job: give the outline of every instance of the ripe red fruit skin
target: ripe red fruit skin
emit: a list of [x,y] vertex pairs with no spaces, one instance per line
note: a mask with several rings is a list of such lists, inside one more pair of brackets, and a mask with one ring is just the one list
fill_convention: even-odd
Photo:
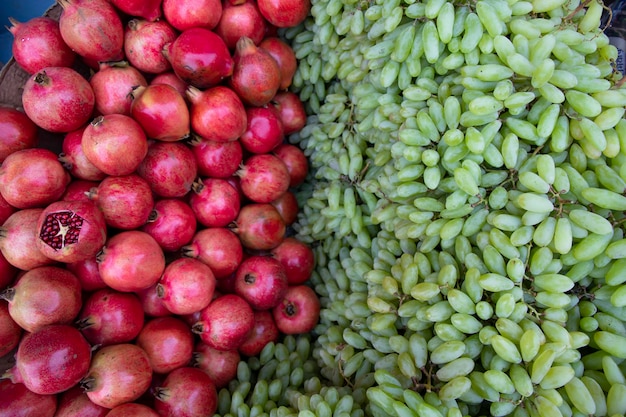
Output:
[[62,145],[62,151],[59,155],[59,160],[75,179],[80,179],[90,181],[100,181],[108,175],[102,171],[90,162],[84,152],[82,146],[82,138],[86,126],[83,126],[78,129],[67,133],[64,137]]
[[8,371],[13,381],[23,383],[27,388],[35,393],[44,395],[60,393],[74,386],[86,375],[89,368],[91,353],[91,347],[78,330],[68,325],[58,324],[46,326],[34,332],[24,335],[18,347],[15,366]]
[[212,300],[216,285],[216,279],[211,269],[205,264],[198,260],[190,258],[179,258],[168,264],[157,285],[157,293],[162,300],[167,309],[174,314],[181,315],[191,314],[206,307]]
[[99,70],[93,74],[89,81],[95,95],[95,108],[98,113],[103,115],[117,113],[126,115],[130,115],[130,111],[132,102],[130,95],[134,88],[141,86],[147,86],[147,81],[141,72],[134,67],[130,65],[125,61],[120,61],[116,62],[103,62],[99,64]]
[[301,334],[308,333],[314,329],[319,319],[321,305],[318,297],[314,290],[305,285],[297,285],[289,287],[283,299],[272,311],[275,322],[280,332],[284,334]]
[[56,261],[68,263],[81,261],[95,256],[105,243],[107,236],[107,229],[104,215],[92,201],[58,201],[47,206],[40,215],[38,221],[39,238],[36,242],[39,250],[46,256]]
[[217,410],[217,403],[218,399],[216,387],[209,376],[203,371],[199,369],[191,367],[182,367],[171,372],[165,379],[161,385],[154,390],[156,399],[154,407],[161,416],[193,417],[198,416],[212,416]]
[[285,269],[287,279],[290,285],[295,285],[304,283],[309,279],[315,266],[315,259],[313,250],[306,244],[293,237],[286,237],[283,242],[271,251],[273,257],[281,263]]
[[196,160],[199,175],[204,177],[221,178],[227,178],[232,176],[238,169],[243,159],[243,150],[240,141],[220,142],[209,140],[196,136],[191,142],[191,148]]
[[283,265],[277,260],[268,256],[250,256],[241,263],[235,275],[235,289],[236,293],[246,300],[254,310],[265,310],[273,308],[283,297],[288,287],[287,277]]
[[118,233],[110,238],[102,252],[98,255],[99,271],[104,282],[113,289],[124,292],[138,291],[149,287],[157,283],[165,268],[165,259],[163,251],[155,240],[147,233],[137,230],[130,230]]
[[34,332],[48,325],[55,324],[66,324],[72,322],[78,314],[82,305],[82,296],[80,283],[74,274],[62,268],[54,266],[43,266],[26,272],[18,278],[15,284],[1,293],[1,297],[9,301],[9,312],[11,316],[20,327],[29,332]]
[[182,248],[182,255],[191,258],[197,259],[210,267],[216,278],[220,281],[235,272],[243,257],[243,248],[241,242],[235,233],[226,228],[207,228],[197,231],[189,245]]
[[214,29],[218,23],[222,14],[222,4],[220,0],[163,0],[163,10],[165,19],[177,29],[182,31],[196,27],[200,27],[208,29]]
[[163,84],[158,84],[145,87],[138,87],[132,92],[133,98],[131,109],[131,115],[142,127],[149,138],[164,141],[176,141],[181,140],[189,136],[190,130],[190,121],[189,111],[184,98],[174,87]]
[[138,228],[146,224],[153,209],[154,205],[154,201],[151,188],[147,181],[138,175],[134,174],[128,175],[116,176],[109,176],[100,182],[97,188],[90,191],[89,197],[100,210],[107,225],[122,230],[129,230]]
[[58,406],[54,417],[105,417],[110,410],[107,408],[94,404],[83,391],[79,384],[58,395]]
[[291,179],[287,166],[279,157],[271,154],[255,154],[246,159],[242,167],[238,172],[242,191],[245,196],[254,202],[259,203],[269,203],[275,200],[288,190]]
[[84,260],[66,264],[66,268],[74,274],[79,279],[83,291],[92,292],[106,287],[106,284],[103,282],[98,270],[98,264],[95,256]]
[[198,179],[193,186],[193,192],[189,199],[189,203],[199,223],[208,227],[225,227],[236,219],[241,205],[241,200],[238,192],[226,179],[212,178]]
[[104,346],[113,344],[130,342],[135,339],[142,329],[144,324],[144,316],[143,307],[138,297],[133,293],[124,293],[108,288],[103,288],[90,294],[85,301],[77,320],[77,326],[85,337],[91,344]]
[[9,18],[11,25],[8,29],[14,37],[12,44],[12,55],[17,63],[27,72],[30,74],[36,73],[43,68],[55,66],[71,67],[75,60],[76,54],[63,40],[60,32],[59,23],[50,17],[34,17],[23,23],[19,22],[13,18]]
[[196,344],[193,355],[195,366],[207,373],[218,389],[228,386],[229,382],[235,378],[237,374],[238,363],[240,362],[240,353],[236,350],[229,350],[225,351],[214,349],[201,341]]
[[61,201],[78,201],[87,202],[91,201],[89,198],[89,193],[93,188],[97,188],[100,182],[86,180],[74,179],[67,186],[65,191],[61,197]]
[[151,408],[146,405],[139,403],[125,403],[115,407],[109,411],[104,417],[159,417],[160,415],[155,411]]
[[233,50],[240,37],[245,36],[251,39],[257,45],[262,41],[266,31],[266,23],[259,11],[255,1],[247,0],[233,4],[229,0],[224,0],[222,15],[216,28],[215,31],[225,42],[229,49]]
[[243,355],[250,357],[259,355],[263,349],[268,343],[277,341],[279,337],[279,332],[273,318],[272,312],[267,310],[263,311],[254,311],[255,320],[255,324],[247,339],[239,346],[239,352]]
[[240,142],[247,151],[258,154],[270,152],[283,142],[284,136],[282,122],[273,104],[269,103],[262,107],[250,107],[246,109],[247,117],[247,128],[240,138]]
[[245,339],[254,326],[254,317],[252,307],[241,297],[234,294],[224,294],[211,302],[206,308],[201,311],[201,320],[192,326],[192,331],[198,334],[203,342],[212,347],[219,350],[228,350],[237,349]]
[[87,125],[83,134],[82,143],[83,151],[90,162],[107,174],[118,176],[131,174],[136,170],[148,152],[148,143],[145,133],[139,124],[131,117],[121,114],[109,114],[102,116],[98,116]]
[[17,347],[21,338],[23,330],[12,318],[9,313],[7,303],[2,302],[0,305],[0,358],[12,351],[16,347]]
[[297,200],[295,196],[292,192],[288,190],[282,196],[277,199],[269,203],[274,206],[284,221],[284,223],[288,226],[294,223],[297,219],[299,209]]
[[56,154],[49,150],[41,148],[30,148],[14,152],[5,159],[0,168],[0,192],[7,203],[14,207],[23,209],[25,208],[44,207],[60,198],[70,180],[70,176],[60,163]]
[[145,314],[150,317],[163,317],[168,316],[172,314],[165,306],[162,301],[158,296],[156,288],[158,284],[154,284],[154,285],[145,289],[141,290],[135,292],[138,296],[142,304],[143,309]]
[[296,94],[290,91],[279,91],[273,99],[273,102],[283,123],[284,134],[287,135],[298,132],[305,126],[307,118],[306,111],[302,102]]
[[129,15],[141,17],[151,21],[157,20],[161,15],[161,6],[162,0],[111,0],[111,3],[123,12]]
[[123,44],[123,27],[121,19],[114,7],[107,0],[59,0],[58,2],[63,9],[59,21],[61,36],[67,45],[85,59],[97,62],[104,62],[114,60],[122,54]]
[[81,382],[81,386],[85,389],[87,395],[92,402],[103,407],[112,408],[124,403],[135,401],[145,393],[150,386],[152,378],[152,371],[147,354],[144,350],[135,344],[122,343],[103,347],[94,353],[87,375]]
[[186,98],[186,91],[188,87],[188,84],[182,80],[172,71],[162,72],[155,76],[152,80],[150,84],[153,85],[160,84],[164,84],[169,85],[175,88],[182,96]]
[[129,20],[124,33],[124,47],[126,59],[135,67],[142,72],[152,74],[159,74],[172,69],[169,62],[161,52],[165,44],[172,42],[176,39],[177,34],[173,27],[165,20],[160,20],[153,22],[142,19],[137,18]]
[[297,68],[297,60],[295,56],[295,53],[289,45],[277,37],[267,37],[258,45],[265,50],[275,59],[279,66],[281,75],[280,90],[285,90],[291,86],[293,78]]
[[261,13],[271,24],[277,27],[291,27],[296,26],[306,18],[311,8],[310,0],[258,0],[257,2]]
[[5,256],[0,251],[0,291],[5,288],[12,284],[18,272],[18,269],[9,263]]
[[280,86],[281,80],[281,75],[279,66],[275,59],[265,50],[257,47],[250,38],[244,36],[238,39],[233,59],[234,61],[234,68],[231,76],[229,79],[229,84],[233,90],[237,93],[245,104],[253,106],[262,106],[270,102],[277,92]]
[[53,417],[57,408],[57,395],[45,395],[37,394],[29,390],[24,384],[18,383],[12,383],[9,379],[0,380],[0,416],[5,417],[29,417],[33,416],[42,417]]
[[192,184],[197,176],[197,168],[192,151],[183,143],[177,142],[168,142],[156,141],[150,144],[146,156],[137,168],[137,173],[148,182],[152,190],[157,196],[165,198],[172,198],[183,197],[191,190]]
[[171,252],[178,252],[182,247],[190,242],[196,232],[197,222],[192,209],[186,202],[176,199],[164,199],[157,200],[147,223],[140,229],[151,235],[159,244],[164,251]]
[[20,210],[14,213],[6,220],[0,229],[0,249],[6,260],[13,266],[22,270],[29,270],[46,265],[52,264],[54,261],[43,254],[37,247],[36,241],[38,237],[37,221],[43,209],[39,208]]
[[4,106],[0,106],[0,164],[4,161],[7,156],[16,151],[34,147],[37,142],[37,126],[28,117],[25,113],[19,110]]
[[253,250],[270,250],[277,246],[284,239],[286,228],[284,221],[274,206],[270,204],[264,204],[252,203],[243,206],[240,211],[238,217],[235,222],[236,226],[234,230],[239,237],[244,247]]
[[186,92],[187,97],[191,103],[191,123],[193,131],[203,138],[209,140],[221,142],[227,142],[236,140],[246,131],[247,118],[244,106],[239,96],[230,88],[223,86],[218,86],[202,91],[190,85]]
[[303,183],[308,173],[308,160],[302,150],[297,146],[285,143],[280,145],[272,151],[277,156],[286,164],[290,177],[290,182],[289,187],[296,187]]
[[207,29],[199,27],[193,27],[182,32],[174,42],[164,45],[163,53],[170,63],[174,71],[182,80],[195,87],[202,89],[219,84],[225,78],[230,76],[233,72],[234,62],[224,41],[215,33]]
[[166,317],[154,318],[146,323],[137,338],[135,344],[145,350],[154,373],[167,374],[174,370],[188,365],[192,358],[194,343],[193,335],[189,326],[185,322],[178,318],[170,316]]

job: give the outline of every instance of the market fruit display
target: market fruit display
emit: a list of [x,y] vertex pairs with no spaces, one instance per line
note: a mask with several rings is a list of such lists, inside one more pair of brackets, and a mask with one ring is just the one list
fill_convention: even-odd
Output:
[[[164,42],[169,70],[190,86],[182,90],[189,107],[190,143],[174,141],[192,152],[201,178],[183,181],[183,196],[160,195],[157,186],[178,184],[170,175],[150,183],[157,202],[189,196],[191,215],[171,206],[159,209],[175,223],[149,233],[151,224],[127,231],[112,229],[100,257],[102,287],[136,295],[150,316],[135,344],[132,340],[94,350],[89,377],[79,383],[92,403],[109,408],[146,401],[159,415],[272,416],[601,416],[626,414],[626,324],[626,240],[624,226],[626,206],[626,92],[623,75],[616,71],[617,49],[611,45],[602,19],[609,9],[599,0],[358,1],[352,0],[284,0],[224,1],[220,11],[244,10],[249,20],[255,3],[266,27],[265,41],[254,41],[253,26],[235,42],[225,38],[233,34],[208,17],[202,30],[171,23],[182,37]],[[163,271],[183,263],[169,257],[142,263],[135,248],[168,242],[167,229],[193,223],[198,231],[186,240],[169,243],[182,258],[199,261],[212,269],[215,283],[197,283],[215,296],[198,312],[170,317],[160,302],[172,283]],[[152,328],[170,328],[183,357],[188,357],[189,341],[179,322],[187,322],[195,336],[193,361],[155,380],[148,396],[109,385],[126,368],[106,354],[116,348],[140,356],[142,340],[155,337],[149,352],[134,367],[169,357]],[[9,199],[26,201],[2,226],[0,245],[3,255],[31,268],[55,268],[31,248],[7,246],[7,238],[36,241],[35,224],[20,232],[11,217],[46,208],[15,192]],[[212,191],[215,182],[233,187],[241,204],[232,223],[212,224],[215,214],[231,219],[236,199]],[[283,132],[262,131],[248,123],[264,113],[283,124]],[[133,270],[145,268],[131,284],[119,279],[119,268]],[[99,163],[107,169],[120,156],[107,152]],[[145,368],[137,371],[137,386],[147,386]],[[283,296],[280,301],[264,287],[277,284]],[[197,41],[201,33],[216,31],[206,45]],[[46,193],[51,183],[39,187],[51,203],[59,198]],[[258,271],[285,269],[259,280]],[[156,133],[164,130],[167,118],[159,118]],[[153,174],[156,163],[143,164],[143,170]],[[189,62],[192,52],[200,54],[203,62]],[[103,402],[101,392],[108,392],[115,401]],[[220,62],[211,61],[211,52],[222,56]],[[273,262],[257,259],[271,252]],[[311,274],[303,282],[294,273]],[[257,71],[243,72],[243,62]]]

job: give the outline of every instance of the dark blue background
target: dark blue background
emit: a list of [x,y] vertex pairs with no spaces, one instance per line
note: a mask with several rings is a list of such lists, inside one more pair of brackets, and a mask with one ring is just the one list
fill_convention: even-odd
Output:
[[5,26],[10,26],[9,17],[12,17],[19,21],[23,22],[29,20],[30,18],[43,15],[47,9],[51,7],[55,2],[51,0],[4,0],[0,2],[0,63],[3,65],[11,58],[11,52],[12,36]]

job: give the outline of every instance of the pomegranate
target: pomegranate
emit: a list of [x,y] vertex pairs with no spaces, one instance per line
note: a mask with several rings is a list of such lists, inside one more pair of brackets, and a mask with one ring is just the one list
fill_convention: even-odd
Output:
[[89,197],[101,211],[106,224],[111,227],[124,230],[136,229],[145,224],[148,220],[154,206],[154,201],[150,185],[141,176],[134,174],[129,175],[115,176],[110,176],[101,181],[97,188],[90,191]]
[[186,91],[188,87],[188,84],[179,78],[175,73],[170,71],[171,72],[163,72],[155,76],[151,81],[151,85],[160,84],[164,84],[169,85],[175,88],[182,96],[186,98]]
[[236,377],[238,365],[240,361],[240,353],[236,350],[217,350],[200,341],[196,344],[193,355],[193,361],[195,366],[207,373],[218,389],[227,387],[230,381]]
[[218,86],[202,91],[191,86],[187,90],[186,94],[191,103],[190,116],[191,114],[191,123],[193,131],[205,139],[221,142],[225,142],[237,140],[246,130],[247,118],[244,106],[239,97],[234,91],[224,86]]
[[198,231],[194,236],[190,244],[182,248],[182,252],[183,256],[197,259],[209,266],[216,278],[220,280],[235,272],[243,257],[243,250],[242,245],[238,237],[230,229],[216,227],[218,228],[209,228]]
[[154,389],[154,394],[156,398],[155,407],[156,411],[162,416],[192,417],[197,416],[212,416],[217,410],[217,405],[218,397],[215,385],[207,374],[201,370],[191,367],[182,367],[173,371],[168,375],[160,386]]
[[157,20],[161,15],[161,6],[162,0],[110,0],[113,5],[123,12],[129,15],[141,17],[151,21]]
[[47,395],[60,393],[77,384],[86,374],[89,368],[91,356],[91,347],[78,330],[71,326],[63,324],[56,324],[44,327],[34,332],[25,334],[20,342],[16,355],[16,365],[6,372],[13,382],[23,383],[28,389],[37,394]]
[[300,131],[305,126],[307,118],[306,111],[302,102],[296,94],[290,91],[279,91],[272,100],[283,124],[284,135],[289,135]]
[[296,187],[303,183],[308,173],[308,160],[303,152],[298,146],[285,143],[280,145],[273,150],[273,154],[279,157],[285,164],[289,172],[290,180],[289,187]]
[[101,211],[90,201],[58,201],[46,207],[39,217],[38,223],[39,237],[37,244],[40,251],[46,256],[58,262],[76,262],[93,257],[103,246],[107,237],[105,218]]
[[293,237],[286,237],[281,243],[271,251],[272,256],[282,264],[285,270],[288,281],[290,285],[295,285],[304,283],[309,279],[315,266],[315,260],[314,253],[310,246]]
[[74,274],[78,279],[84,292],[90,292],[105,288],[106,286],[101,277],[98,270],[98,264],[95,256],[83,260],[66,264],[66,268]]
[[59,21],[59,25],[62,38],[69,47],[84,58],[98,62],[102,62],[115,60],[122,55],[124,32],[122,21],[112,4],[106,0],[58,0],[58,4],[63,8]]
[[94,404],[83,391],[79,384],[60,394],[58,400],[58,405],[56,413],[53,417],[105,417],[109,411],[107,408]]
[[206,307],[212,301],[216,283],[216,279],[210,267],[198,260],[190,258],[181,258],[175,260],[166,266],[165,270],[157,285],[156,290],[166,308],[174,314],[180,315],[191,314]]
[[33,416],[42,417],[53,417],[57,408],[57,395],[45,395],[37,394],[29,390],[24,384],[18,383],[12,383],[9,379],[0,380],[0,417],[29,417]]
[[125,403],[115,407],[106,413],[106,417],[159,417],[159,414],[151,408],[146,405],[138,403]]
[[204,180],[198,179],[192,187],[193,191],[189,199],[189,203],[199,223],[208,227],[222,227],[226,226],[235,220],[239,212],[241,203],[239,194],[235,188],[228,183],[225,179],[215,178],[205,178]]
[[265,50],[275,59],[279,66],[281,75],[280,90],[285,90],[291,86],[293,78],[297,68],[297,61],[294,50],[286,43],[277,37],[265,37],[258,46]]
[[239,215],[235,222],[237,226],[232,230],[237,233],[244,247],[254,250],[270,250],[279,245],[284,238],[286,229],[285,223],[276,209],[270,204],[251,203],[246,205],[241,208]]
[[275,200],[288,190],[291,179],[286,165],[281,159],[274,155],[270,154],[257,154],[249,157],[237,174],[240,178],[242,191],[247,198],[257,203],[268,203]]
[[142,19],[130,19],[124,32],[124,49],[126,58],[134,67],[143,72],[153,74],[159,74],[172,69],[169,62],[162,53],[163,48],[165,44],[173,42],[177,38],[177,33],[167,21],[163,20],[159,20],[152,22]]
[[257,45],[262,41],[266,31],[266,23],[260,12],[254,0],[245,0],[236,4],[231,4],[229,0],[224,0],[222,14],[215,31],[224,41],[229,49],[233,50],[238,40],[243,36],[250,38]]
[[4,106],[0,106],[0,163],[2,163],[10,154],[19,150],[36,147],[37,139],[37,126],[28,117],[25,113],[16,109]]
[[7,262],[16,268],[27,271],[42,266],[52,264],[54,261],[42,253],[38,248],[36,242],[38,238],[38,232],[37,223],[40,215],[44,210],[40,208],[34,209],[25,209],[16,212],[9,217],[0,228],[0,249]]
[[234,61],[234,67],[229,83],[231,87],[239,96],[244,103],[253,106],[262,106],[270,102],[280,87],[281,77],[280,69],[275,59],[267,52],[264,49],[258,48],[250,38],[244,36],[238,39],[233,59]]
[[105,178],[107,174],[102,171],[93,164],[86,156],[82,147],[82,139],[86,126],[83,126],[76,130],[67,133],[64,137],[62,147],[62,151],[59,155],[59,160],[62,164],[75,178],[91,181],[99,181]]
[[0,192],[7,203],[16,208],[27,208],[44,207],[60,198],[70,180],[70,176],[59,161],[57,155],[49,150],[41,148],[30,148],[14,152],[5,159],[0,168]]
[[258,154],[270,152],[283,142],[284,136],[283,131],[282,122],[276,110],[272,104],[269,103],[262,107],[250,107],[246,109],[247,119],[247,129],[241,136],[240,140],[244,148],[249,152]]
[[124,293],[108,288],[104,288],[91,293],[85,301],[77,321],[77,327],[91,344],[104,346],[113,344],[130,342],[135,339],[142,329],[144,324],[144,316],[143,307],[137,295],[130,293]]
[[193,336],[189,326],[181,319],[170,316],[166,317],[154,318],[146,323],[137,338],[135,343],[147,353],[153,372],[163,374],[167,374],[174,370],[188,365],[192,358],[193,349],[194,345]]
[[203,139],[196,135],[191,142],[193,152],[196,160],[199,175],[206,177],[221,178],[227,178],[233,175],[237,170],[242,162],[243,156],[243,150],[240,141],[220,142]]
[[310,0],[257,0],[258,6],[262,15],[273,25],[277,27],[293,27],[303,22],[309,13],[311,6]]
[[320,310],[320,301],[313,289],[305,285],[297,285],[289,287],[283,299],[272,311],[275,322],[280,332],[284,334],[301,334],[308,333],[313,330],[319,320]]
[[71,67],[75,60],[76,54],[64,41],[61,34],[58,22],[48,17],[38,17],[32,18],[23,23],[9,17],[9,21],[12,26],[7,28],[14,38],[12,44],[12,55],[17,63],[29,74],[33,74],[47,67]]
[[249,304],[240,296],[233,294],[225,294],[211,302],[208,306],[201,311],[201,319],[192,326],[192,331],[200,336],[201,340],[208,345],[216,349],[223,350],[228,350],[237,349],[247,337],[254,325],[254,316],[253,311]]
[[164,251],[171,252],[179,251],[182,247],[190,242],[196,232],[197,222],[193,211],[187,203],[177,199],[163,199],[157,201],[149,218],[147,223],[140,229],[151,235],[159,244]]
[[168,198],[183,197],[191,190],[192,184],[197,176],[197,168],[194,156],[192,152],[184,143],[178,142],[166,142],[156,141],[150,145],[146,156],[138,167],[137,172],[140,176],[146,180],[155,194],[161,197]]
[[185,99],[174,87],[163,84],[157,84],[146,87],[139,87],[133,90],[132,96],[133,98],[131,109],[132,116],[143,128],[149,138],[165,141],[175,141],[180,140],[189,136],[190,128],[189,111]]
[[271,202],[270,202],[276,209],[279,213],[285,224],[288,226],[294,223],[297,219],[299,209],[297,200],[295,196],[291,191],[287,191],[277,199]]
[[184,30],[175,41],[164,45],[163,53],[170,63],[174,71],[182,80],[195,87],[202,89],[218,84],[225,78],[230,76],[233,72],[234,62],[224,41],[216,34],[208,29],[197,27]]
[[150,287],[156,283],[165,269],[165,259],[163,251],[155,240],[147,233],[138,230],[122,231],[110,238],[98,257],[100,275],[105,283],[112,288],[124,292],[136,291]]
[[236,274],[234,273],[217,281],[217,291],[223,294],[236,294],[235,288],[236,278]]
[[147,353],[141,348],[133,344],[122,343],[103,347],[94,353],[87,376],[80,382],[91,402],[106,408],[113,408],[121,404],[135,401],[144,394],[150,386],[152,375],[152,371]]
[[241,263],[236,272],[235,277],[235,292],[247,301],[254,310],[265,310],[273,308],[283,297],[287,289],[288,283],[285,269],[280,261],[268,256],[257,256],[249,256]]
[[145,133],[139,124],[131,117],[121,114],[109,114],[102,116],[98,116],[87,125],[83,134],[82,143],[83,151],[91,163],[107,174],[119,176],[133,173],[138,167],[148,152],[148,143]]
[[254,317],[255,321],[254,326],[248,337],[239,348],[239,352],[243,355],[250,357],[259,355],[263,349],[268,343],[277,341],[279,336],[279,332],[272,315],[271,311],[264,310],[266,311],[254,311]]
[[161,317],[168,316],[172,314],[164,305],[161,298],[159,298],[157,293],[156,286],[159,284],[154,284],[154,285],[142,290],[137,291],[135,292],[141,301],[144,312],[147,316],[156,317]]
[[65,191],[61,197],[61,200],[66,201],[90,201],[89,197],[89,193],[91,189],[98,186],[100,182],[94,181],[82,180],[78,179],[74,179],[67,186]]
[[13,319],[9,313],[8,304],[4,302],[0,302],[0,358],[11,352],[15,348],[17,347],[21,338],[23,330]]
[[221,0],[163,0],[163,12],[166,20],[177,29],[182,31],[196,27],[211,29],[215,28],[219,21],[222,14],[222,7]]
[[54,324],[66,324],[71,322],[78,316],[82,303],[82,296],[80,283],[74,274],[67,270],[53,266],[43,266],[26,272],[18,278],[15,284],[0,293],[0,298],[8,301],[9,312],[14,321],[27,332],[34,332],[47,325]]
[[132,102],[130,95],[134,88],[141,86],[147,86],[147,82],[144,76],[134,67],[129,65],[127,61],[119,61],[115,62],[101,62],[99,65],[99,70],[93,74],[89,82],[95,94],[95,110],[102,115],[117,113],[126,115],[130,115],[131,104]]
[[0,290],[5,288],[12,284],[18,272],[18,269],[9,263],[2,253],[0,251]]
[[0,224],[3,224],[11,215],[17,211],[17,209],[9,204],[2,196],[0,193]]

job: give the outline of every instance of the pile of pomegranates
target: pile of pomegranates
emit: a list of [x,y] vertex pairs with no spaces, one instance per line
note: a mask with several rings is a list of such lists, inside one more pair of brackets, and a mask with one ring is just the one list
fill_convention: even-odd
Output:
[[312,249],[289,235],[289,227],[296,219],[299,207],[293,190],[307,177],[308,161],[300,148],[284,142],[284,137],[304,127],[306,114],[298,97],[288,90],[297,65],[294,51],[278,35],[278,28],[297,25],[309,14],[309,0],[57,0],[61,18],[38,17],[22,23],[11,19],[15,62],[30,75],[22,90],[23,110],[0,106],[0,355],[10,367],[0,377],[0,416],[211,416],[217,408],[217,391],[235,377],[240,357],[258,355],[266,344],[285,334],[309,333],[319,321],[320,301],[307,282],[315,264]]

